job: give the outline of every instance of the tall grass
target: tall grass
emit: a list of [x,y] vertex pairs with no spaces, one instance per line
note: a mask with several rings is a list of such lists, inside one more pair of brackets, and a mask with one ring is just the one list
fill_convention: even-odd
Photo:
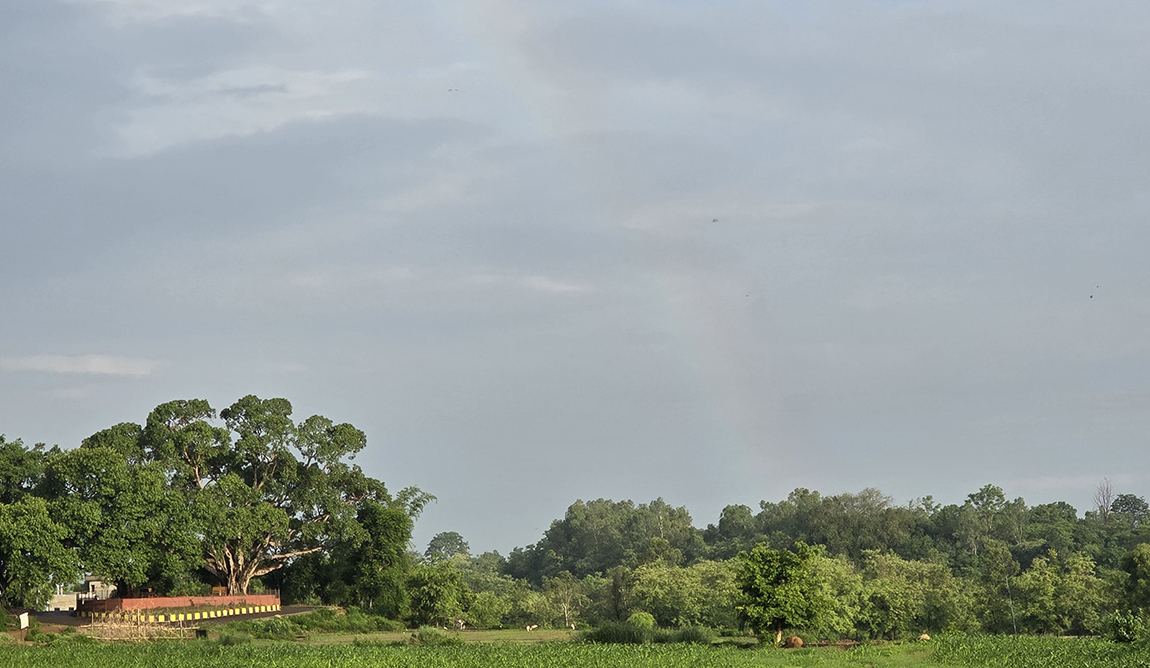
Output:
[[683,643],[698,644],[711,644],[715,638],[714,631],[700,627],[689,627],[678,630],[670,630],[642,627],[628,622],[622,623],[610,622],[580,634],[579,638],[586,642],[601,644]]

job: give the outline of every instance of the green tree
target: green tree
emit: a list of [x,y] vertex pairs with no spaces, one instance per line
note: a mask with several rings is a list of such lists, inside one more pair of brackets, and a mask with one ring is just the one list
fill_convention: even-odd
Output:
[[1128,575],[1124,594],[1127,604],[1131,609],[1142,611],[1150,610],[1150,544],[1142,543],[1134,547],[1123,559],[1121,563],[1122,570]]
[[703,532],[704,541],[711,546],[710,554],[715,558],[723,559],[732,558],[739,552],[752,548],[758,532],[758,525],[749,506],[741,505],[729,505],[723,508],[717,525],[709,525]]
[[194,511],[182,494],[170,488],[164,466],[154,462],[131,464],[122,452],[111,448],[99,439],[88,439],[80,448],[56,454],[49,459],[41,492],[50,501],[55,515],[70,528],[68,544],[77,548],[80,559],[86,569],[114,582],[121,595],[130,596],[149,586],[163,590],[171,583],[184,581],[201,560],[200,527],[196,524]]
[[[143,428],[126,422],[94,434],[77,450],[49,457],[44,490],[73,531],[85,566],[117,580],[128,591],[148,583],[173,583],[202,567],[233,593],[246,593],[252,581],[275,572],[289,562],[349,542],[360,543],[372,536],[360,523],[359,514],[369,502],[402,510],[413,519],[432,496],[410,487],[393,498],[382,484],[349,462],[367,445],[364,433],[349,424],[337,424],[320,415],[295,423],[287,399],[261,399],[249,394],[218,414],[224,425],[219,427],[215,410],[203,399],[177,400],[159,405],[149,414]],[[350,597],[350,587],[339,577],[326,580],[324,597],[341,588]],[[364,587],[376,587],[373,601],[381,597],[382,580],[368,578]]]
[[1104,582],[1096,576],[1093,560],[1081,555],[1072,555],[1062,567],[1055,552],[1033,560],[1032,567],[1013,580],[1018,592],[1019,606],[1019,626],[1029,633],[1052,634],[1073,633],[1079,635],[1093,634],[1101,631],[1102,621],[1101,609],[1109,603]]
[[1012,550],[1024,565],[1029,565],[1033,558],[1052,551],[1062,554],[1073,554],[1077,541],[1075,534],[1079,524],[1076,508],[1063,501],[1035,506],[1030,509],[1026,532],[1027,550]]
[[463,618],[465,612],[470,606],[473,596],[465,585],[459,572],[450,563],[443,562],[436,564],[420,564],[413,567],[408,576],[406,586],[410,599],[410,614],[412,621],[418,624],[430,624],[442,626],[452,626],[456,619]]
[[590,600],[583,590],[582,583],[567,571],[563,571],[553,578],[544,579],[543,590],[544,596],[554,612],[556,617],[562,617],[562,624],[564,628],[571,628],[579,618],[579,614],[590,604]]
[[743,552],[738,555],[739,569],[737,580],[741,594],[736,609],[754,632],[761,636],[770,631],[775,631],[775,643],[780,642],[784,628],[815,627],[833,604],[815,578],[813,565],[821,553],[820,549],[798,541],[792,550],[772,550],[760,544],[749,552]]
[[1061,576],[1056,560],[1041,557],[1034,559],[1030,568],[1013,580],[1018,598],[1018,624],[1025,632],[1041,634],[1058,634],[1065,630],[1065,624],[1060,617],[1057,602]]
[[41,608],[50,597],[53,583],[71,582],[79,572],[75,553],[63,545],[68,536],[68,528],[50,518],[47,501],[31,496],[26,496],[13,503],[0,505],[0,605]]
[[0,433],[0,504],[10,504],[15,503],[25,496],[34,492],[41,480],[47,455],[44,449],[44,444],[38,444],[27,448],[20,439],[6,440],[4,435]]
[[1103,612],[1115,610],[1117,602],[1117,592],[1111,589],[1104,580],[1097,575],[1095,562],[1086,555],[1076,554],[1067,559],[1063,569],[1058,599],[1058,608],[1062,617],[1065,631],[1073,635],[1092,635],[1100,633],[1103,629]]
[[458,554],[470,557],[470,548],[468,544],[459,533],[452,531],[438,533],[430,540],[424,556],[433,561],[439,561],[449,559]]
[[[539,542],[524,549],[517,548],[509,555],[506,572],[513,577],[525,579],[540,587],[544,577],[552,577],[565,570],[579,578],[596,573],[604,573],[621,564],[637,565],[655,550],[663,556],[676,554],[689,563],[702,554],[706,548],[685,507],[672,507],[660,498],[649,503],[636,505],[631,501],[615,502],[603,499],[585,502],[580,500],[570,506],[563,519],[553,522]],[[654,538],[666,543],[653,543]]]
[[732,627],[736,622],[734,613],[738,590],[733,566],[723,562],[701,561],[686,568],[656,562],[644,565],[634,570],[631,597],[634,606],[653,615],[661,627],[707,626],[714,627]]
[[812,629],[822,638],[843,638],[857,635],[856,628],[863,605],[864,592],[862,578],[846,555],[831,557],[820,555],[812,564],[815,581],[822,590],[821,597],[832,602],[830,608],[820,617],[819,624]]
[[340,554],[349,564],[350,586],[360,607],[367,608],[386,617],[397,618],[406,613],[408,601],[404,581],[410,562],[406,548],[411,539],[414,520],[409,510],[396,503],[385,504],[369,499],[361,502],[356,519],[363,532],[357,539],[346,542]]
[[362,531],[355,518],[362,503],[370,501],[386,505],[400,503],[414,517],[431,497],[410,487],[393,500],[382,483],[364,475],[361,469],[347,462],[366,446],[365,434],[348,423],[337,424],[322,416],[311,416],[297,425],[291,418],[292,406],[285,398],[263,400],[249,394],[218,414],[236,437],[229,447],[223,434],[206,422],[214,414],[205,401],[172,402],[157,408],[146,432],[152,456],[171,465],[174,479],[193,500],[201,514],[204,530],[204,566],[234,593],[246,593],[251,580],[273,572],[294,558],[331,547],[343,540],[354,539]]
[[1136,528],[1145,522],[1150,513],[1150,506],[1143,497],[1125,493],[1117,495],[1111,505],[1111,515],[1119,517],[1132,529]]
[[466,617],[470,625],[480,628],[494,628],[501,626],[504,616],[511,610],[512,604],[508,598],[491,591],[485,591],[477,594],[468,609]]
[[871,637],[894,639],[912,637],[924,632],[937,632],[952,626],[961,627],[969,625],[969,601],[963,594],[961,585],[944,565],[925,561],[905,560],[895,554],[873,551],[866,554],[864,570],[863,604],[858,623],[859,627]]
[[1020,566],[1013,558],[1007,546],[999,541],[992,540],[987,542],[978,558],[976,574],[977,573],[978,590],[975,603],[977,616],[984,629],[993,633],[1018,633],[1017,623],[1018,611],[1014,602],[1018,591],[1012,579],[1020,572]]

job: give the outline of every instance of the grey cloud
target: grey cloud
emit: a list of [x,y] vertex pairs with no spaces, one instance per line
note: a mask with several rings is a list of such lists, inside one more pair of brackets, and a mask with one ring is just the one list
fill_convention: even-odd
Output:
[[154,371],[161,362],[140,358],[122,357],[103,355],[87,355],[73,356],[40,354],[35,355],[0,357],[0,370],[44,372],[62,374],[88,374],[126,376],[146,376]]
[[483,550],[527,543],[575,498],[664,496],[708,522],[724,504],[779,497],[798,484],[830,492],[876,486],[895,496],[956,499],[990,481],[1044,502],[1102,470],[1098,456],[1142,465],[1147,328],[1146,140],[1140,126],[1150,103],[1138,82],[1150,10],[1142,3],[841,2],[818,3],[342,3],[275,5],[235,12],[152,2],[131,15],[97,4],[4,6],[4,86],[20,93],[0,100],[1,307],[14,326],[0,333],[0,355],[8,359],[59,351],[114,351],[171,364],[148,376],[75,375],[8,371],[0,379],[0,429],[11,435],[72,445],[101,426],[143,417],[154,404],[178,396],[206,396],[219,405],[251,392],[289,396],[302,413],[320,412],[366,429],[372,445],[359,461],[393,485],[420,484],[442,499],[421,521],[420,535],[453,528]]

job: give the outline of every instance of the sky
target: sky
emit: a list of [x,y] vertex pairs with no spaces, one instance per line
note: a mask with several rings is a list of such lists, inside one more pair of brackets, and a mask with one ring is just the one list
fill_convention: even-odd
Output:
[[702,528],[727,504],[780,500],[798,486],[831,494],[877,487],[901,504],[928,495],[949,504],[991,482],[1033,504],[1065,499],[1084,511],[1103,477],[1120,493],[1150,494],[1150,224],[1150,40],[1150,3],[1132,1],[622,0],[263,0],[14,0],[0,9],[0,434],[65,447],[117,422],[142,422],[153,406],[177,398],[205,398],[218,410],[247,394],[288,397],[299,420],[317,413],[366,431],[369,445],[354,461],[394,490],[414,484],[437,497],[416,526],[420,546],[439,531],[459,531],[476,552],[532,544],[575,499],[655,499],[687,507]]

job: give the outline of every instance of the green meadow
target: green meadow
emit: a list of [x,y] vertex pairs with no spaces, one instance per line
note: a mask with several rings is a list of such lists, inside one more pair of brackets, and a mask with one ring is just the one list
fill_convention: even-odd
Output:
[[215,640],[129,644],[102,643],[68,640],[44,646],[0,646],[0,664],[12,668],[56,668],[62,664],[90,668],[150,668],[157,665],[172,668],[333,668],[347,666],[383,668],[619,668],[866,667],[954,666],[1000,668],[1132,668],[1150,665],[1150,651],[1138,645],[1123,645],[1096,639],[954,635],[926,643],[870,645],[847,650],[832,648],[805,648],[797,650],[673,644],[607,645],[562,641],[531,644],[499,640],[495,632],[485,637],[493,642],[432,646],[406,646],[363,638],[351,643],[325,644],[306,642],[254,642],[230,645]]

